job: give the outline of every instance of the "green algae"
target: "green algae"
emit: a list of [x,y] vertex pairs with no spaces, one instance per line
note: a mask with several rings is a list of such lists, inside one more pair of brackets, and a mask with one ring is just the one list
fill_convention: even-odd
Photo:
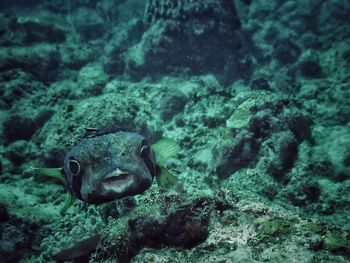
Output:
[[309,221],[303,225],[303,227],[312,232],[316,234],[320,234],[325,231],[325,228],[320,224],[310,221]]
[[237,129],[245,127],[249,122],[252,116],[251,109],[255,104],[257,102],[253,99],[251,97],[240,104],[235,110],[231,116],[226,122],[227,127],[231,128],[235,128]]
[[324,239],[324,249],[335,253],[343,251],[346,252],[344,251],[350,252],[350,241],[344,237],[344,236],[342,233],[338,232],[334,231],[336,232],[332,232],[326,235]]
[[282,235],[287,235],[293,232],[292,224],[289,222],[285,220],[281,219],[270,219],[265,221],[260,224],[260,228],[262,232],[262,235],[266,236],[270,236],[274,237]]
[[36,16],[32,15],[34,16],[20,16],[16,19],[18,24],[22,24],[33,23],[46,26],[52,26],[63,31],[66,31],[71,30],[71,27],[67,21],[63,18],[53,15],[44,15]]

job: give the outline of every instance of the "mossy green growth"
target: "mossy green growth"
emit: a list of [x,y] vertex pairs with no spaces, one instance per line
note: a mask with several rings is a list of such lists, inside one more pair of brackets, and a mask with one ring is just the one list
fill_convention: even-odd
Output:
[[226,121],[226,124],[228,128],[234,128],[239,129],[245,127],[249,122],[252,116],[251,109],[255,104],[255,100],[250,98],[245,101],[239,105],[233,113],[231,117]]
[[281,219],[270,219],[265,221],[260,224],[261,230],[263,235],[272,236],[277,236],[283,234],[288,234],[292,232],[292,230],[291,223]]
[[296,231],[293,227],[292,222],[282,219],[269,219],[258,224],[258,233],[256,237],[256,238],[251,239],[251,245],[254,246],[259,246],[262,244],[267,244],[265,245],[274,244],[278,244],[282,242],[284,240],[290,237],[290,235],[294,233]]
[[306,230],[308,230],[316,234],[321,234],[325,230],[323,226],[317,223],[310,221],[308,221],[304,226]]
[[350,251],[350,242],[345,238],[338,232],[334,232],[326,235],[324,241],[324,248],[332,252],[343,251]]
[[52,15],[43,15],[41,16],[19,16],[17,19],[17,23],[20,24],[25,24],[32,23],[41,25],[46,26],[51,26],[64,31],[70,30],[70,26],[65,19],[62,18],[58,16]]

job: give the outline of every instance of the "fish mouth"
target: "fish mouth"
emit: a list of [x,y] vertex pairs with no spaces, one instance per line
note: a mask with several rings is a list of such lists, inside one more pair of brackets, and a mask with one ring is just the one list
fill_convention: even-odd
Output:
[[110,173],[100,182],[100,186],[103,190],[103,192],[108,193],[114,192],[115,193],[123,193],[129,189],[135,182],[135,176],[134,174],[117,169],[117,170],[114,171]]

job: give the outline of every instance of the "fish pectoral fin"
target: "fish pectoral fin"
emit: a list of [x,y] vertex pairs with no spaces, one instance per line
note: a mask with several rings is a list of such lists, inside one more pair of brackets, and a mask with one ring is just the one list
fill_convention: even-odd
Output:
[[31,167],[26,170],[26,171],[32,173],[34,173],[51,177],[55,178],[61,181],[65,184],[66,184],[66,180],[63,174],[63,168],[43,168]]
[[65,204],[60,211],[60,214],[63,215],[64,215],[71,206],[75,203],[76,199],[76,197],[74,197],[70,192],[69,194]]
[[178,178],[170,172],[167,168],[163,166],[159,166],[158,168],[157,166],[157,171],[156,178],[158,186],[164,188],[169,188],[173,186],[178,182]]
[[[67,184],[65,176],[63,174],[63,168],[41,168],[31,167],[26,170],[27,172],[34,173],[38,174],[55,178],[61,181],[65,184]],[[66,213],[69,208],[73,205],[76,200],[76,199],[70,192],[69,194],[65,204],[60,211],[60,214],[63,215]]]
[[160,166],[164,166],[166,161],[171,157],[178,153],[180,150],[180,146],[174,141],[170,139],[166,138],[163,138],[151,146],[153,151],[154,151],[156,158],[157,164]]
[[164,188],[169,188],[173,186],[177,183],[178,179],[178,178],[171,173],[165,166],[166,161],[171,157],[178,153],[180,150],[180,146],[174,141],[170,139],[166,138],[163,138],[151,146],[154,152],[157,164],[157,169],[156,178],[158,186]]

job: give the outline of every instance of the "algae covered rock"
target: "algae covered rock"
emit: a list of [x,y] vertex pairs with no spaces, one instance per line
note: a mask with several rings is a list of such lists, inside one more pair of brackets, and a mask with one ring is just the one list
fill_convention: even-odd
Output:
[[269,173],[277,179],[280,180],[282,179],[284,174],[288,172],[293,166],[298,154],[298,143],[294,137],[290,132],[286,132],[282,133],[275,134],[271,139],[271,141],[274,141],[274,145],[271,148],[276,156],[269,162],[267,169],[268,173]]
[[79,35],[83,40],[87,40],[96,39],[103,36],[106,31],[106,24],[104,20],[101,16],[96,10],[86,7],[77,7],[71,15],[71,22],[74,29]]
[[53,114],[54,111],[48,110],[40,113],[34,118],[30,117],[25,117],[17,114],[9,115],[3,124],[2,130],[3,129],[4,138],[8,144],[9,143],[19,140],[27,140],[31,139],[34,133],[38,131]]
[[283,235],[287,234],[291,232],[291,227],[290,222],[282,220],[283,219],[272,219],[274,220],[269,220],[262,222],[260,226],[261,228],[262,233],[265,235],[274,236]]
[[[116,101],[115,97],[105,93],[103,96],[97,97],[92,97],[75,103],[73,107],[62,109],[50,119],[44,127],[33,140],[41,149],[44,160],[48,161],[56,159],[57,161],[51,163],[60,164],[65,152],[73,145],[77,143],[84,135],[86,131],[86,128],[94,128],[102,132],[122,130],[134,130],[135,128],[133,121],[137,113],[137,106],[127,98],[121,98]],[[54,128],[61,131],[53,136],[45,136]],[[105,105],[102,107],[99,105]]]
[[226,126],[232,129],[232,138],[230,138],[232,145],[222,145],[222,153],[218,156],[217,177],[224,179],[243,168],[254,167],[259,162],[265,162],[264,167],[268,173],[280,181],[285,174],[291,170],[298,155],[298,145],[307,139],[310,139],[310,127],[311,123],[297,108],[293,103],[285,106],[283,100],[276,100],[272,102],[269,98],[263,98],[252,93],[250,98],[245,100],[235,108],[232,115],[226,121]]
[[[30,249],[32,245],[38,245],[38,240],[35,235],[38,230],[38,225],[32,223],[16,217],[11,215],[10,219],[4,222],[2,221],[0,225],[0,258],[5,262],[15,262],[20,260],[24,253],[26,253]],[[20,255],[18,252],[20,249],[22,252]]]
[[245,101],[237,107],[232,115],[226,122],[227,127],[230,128],[242,128],[248,124],[250,120],[252,115],[250,111],[250,110],[255,104],[255,100],[253,99],[248,99]]
[[63,17],[56,16],[52,14],[44,14],[36,16],[36,15],[19,16],[16,21],[20,30],[23,32],[23,41],[27,44],[32,44],[38,42],[50,42],[57,43],[64,42],[66,38],[65,32],[70,30],[70,26]]
[[289,39],[282,39],[275,42],[274,47],[274,55],[281,64],[291,64],[296,62],[299,58],[301,54],[301,49],[298,45],[298,44],[293,41]]
[[199,199],[192,202],[178,206],[171,204],[171,208],[164,214],[157,216],[144,215],[116,222],[108,226],[101,239],[101,242],[93,258],[98,262],[116,259],[120,262],[130,262],[131,258],[137,254],[141,250],[146,247],[156,248],[158,249],[162,248],[175,247],[189,249],[203,242],[208,237],[209,213],[209,208],[213,205],[209,200]]
[[259,146],[251,133],[244,132],[240,132],[235,138],[233,144],[225,147],[226,149],[222,151],[223,156],[222,160],[220,160],[219,164],[216,168],[216,172],[217,176],[221,179],[225,179],[227,178],[237,171],[244,168],[255,165],[258,157]]
[[47,82],[53,81],[57,78],[58,74],[58,70],[61,62],[61,56],[57,49],[47,44],[46,44],[36,46],[32,47],[9,47],[5,49],[0,49],[0,70],[5,71],[16,69],[20,69],[31,74],[36,80],[46,83]]
[[4,204],[0,204],[0,222],[4,222],[8,220],[9,218],[9,214],[7,209],[5,205]]
[[166,98],[162,99],[160,104],[159,107],[160,114],[163,121],[169,121],[176,115],[182,112],[186,104],[187,100],[186,96],[183,93],[174,91],[172,93],[168,92]]
[[[241,39],[239,32],[241,25],[233,2],[225,0],[215,1],[207,0],[203,2],[191,1],[183,1],[179,4],[178,1],[151,0],[147,2],[144,18],[147,29],[143,35],[141,41],[129,50],[126,58],[128,67],[128,72],[135,76],[145,73],[154,75],[167,72],[177,68],[181,71],[188,68],[193,72],[200,73],[211,71],[219,71],[225,68],[229,64],[235,65],[242,55],[241,47],[242,47]],[[236,69],[232,66],[232,70]]]
[[348,239],[344,237],[341,233],[337,232],[333,232],[335,233],[330,233],[325,236],[324,243],[324,248],[327,250],[337,253],[349,253],[350,249],[350,243]]

